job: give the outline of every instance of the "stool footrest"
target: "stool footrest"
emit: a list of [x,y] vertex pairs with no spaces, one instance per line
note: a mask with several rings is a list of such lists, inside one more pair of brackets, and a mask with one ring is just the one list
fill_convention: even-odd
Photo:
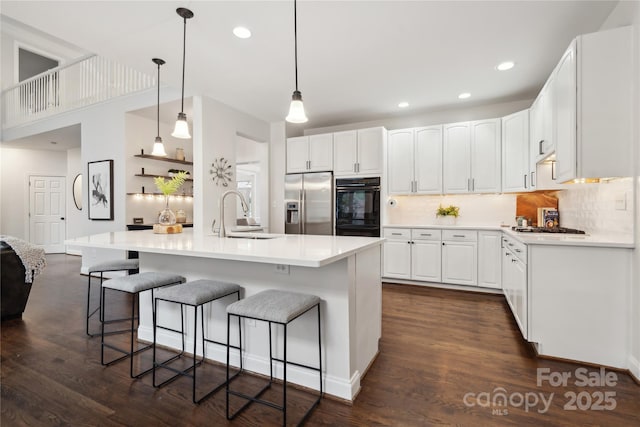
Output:
[[[320,369],[316,367],[311,366],[297,363],[296,362],[286,361],[287,366],[288,365],[293,365],[315,371],[320,371]],[[282,359],[279,359],[274,357],[270,360],[275,361],[277,361],[283,363],[285,363],[286,362]]]
[[[227,406],[228,404],[228,396],[229,394],[244,398],[248,401],[242,405],[236,412],[230,415],[228,413],[227,418],[228,420],[232,420],[252,403],[255,402],[262,403],[268,406],[270,406],[276,409],[283,410],[283,408],[274,404],[271,402],[265,401],[259,398],[264,392],[270,388],[272,383],[268,382],[258,393],[253,396],[247,395],[243,393],[231,390],[227,386]],[[239,374],[237,372],[236,376]],[[229,381],[232,379],[230,377]]]

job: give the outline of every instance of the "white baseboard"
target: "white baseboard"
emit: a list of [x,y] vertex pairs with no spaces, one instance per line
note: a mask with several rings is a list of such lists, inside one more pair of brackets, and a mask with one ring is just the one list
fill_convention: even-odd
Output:
[[634,376],[636,381],[640,383],[640,361],[630,354],[628,358],[628,368],[631,375]]
[[[360,372],[356,371],[351,378],[346,379],[324,374],[323,391],[328,394],[351,402],[360,390]],[[287,381],[310,389],[319,390],[318,373],[292,365],[288,365],[287,374]],[[269,359],[249,353],[245,351],[243,355],[243,368],[248,371],[269,376]],[[157,334],[157,344],[174,349],[181,349],[182,343],[179,334],[164,330],[158,329]],[[226,348],[220,345],[207,343],[206,349],[206,358],[226,365]],[[153,332],[151,327],[141,325],[138,330],[139,339],[149,342],[153,342]],[[230,353],[230,365],[236,367],[240,366],[238,351],[233,349]],[[276,363],[274,367],[274,377],[283,379],[282,363]],[[186,351],[192,353],[194,343],[192,337],[187,336],[185,341]],[[197,346],[197,356],[202,356],[202,348]]]
[[82,251],[77,249],[72,249],[68,247],[67,246],[66,253],[66,254],[71,255],[78,256],[82,256]]

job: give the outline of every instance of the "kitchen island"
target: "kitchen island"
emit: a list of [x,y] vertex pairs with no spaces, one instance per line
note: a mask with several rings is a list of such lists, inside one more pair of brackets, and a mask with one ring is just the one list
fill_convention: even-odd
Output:
[[[248,234],[240,233],[224,238],[211,235],[195,235],[191,229],[179,234],[154,234],[149,230],[106,233],[67,240],[65,244],[72,247],[126,250],[140,252],[140,271],[157,271],[181,274],[189,280],[202,278],[235,282],[243,288],[242,296],[246,297],[267,289],[279,289],[318,295],[321,299],[324,389],[326,393],[352,402],[360,388],[360,379],[377,355],[381,328],[381,245],[384,239],[340,236]],[[244,369],[268,375],[269,369],[267,324],[246,321],[243,328]],[[312,364],[317,363],[314,316],[308,313],[289,325],[288,360]],[[212,310],[205,309],[205,330],[209,339],[226,342],[226,305],[233,301],[233,296],[211,304]],[[150,292],[140,296],[141,309],[138,336],[140,340],[153,341]],[[290,364],[287,373],[288,381],[317,390],[317,376]],[[160,305],[159,324],[177,327],[180,321],[180,309],[172,305]],[[177,349],[181,346],[180,335],[158,329],[157,343]],[[227,360],[225,347],[207,343],[206,358],[223,363]],[[187,326],[187,348],[193,348],[193,316],[186,316],[192,321]],[[274,356],[281,356],[282,331],[276,328],[274,335],[279,349]],[[233,323],[231,333],[232,344],[237,341],[237,326]],[[231,365],[239,366],[237,352],[232,352]],[[282,368],[276,363],[274,373],[282,379]]]

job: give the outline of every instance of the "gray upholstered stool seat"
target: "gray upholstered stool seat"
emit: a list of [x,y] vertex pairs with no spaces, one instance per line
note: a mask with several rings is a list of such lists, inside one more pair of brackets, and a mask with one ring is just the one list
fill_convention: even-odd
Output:
[[[134,350],[134,338],[135,332],[134,321],[139,318],[135,315],[136,300],[139,309],[139,303],[140,293],[146,291],[150,291],[152,304],[153,316],[155,320],[154,289],[162,287],[185,282],[185,277],[176,274],[160,272],[143,272],[107,280],[102,283],[101,304],[101,316],[102,321],[101,334],[101,365],[108,366],[126,358],[130,358],[130,374],[131,378],[138,378],[154,369],[154,366],[134,375],[134,356],[143,351],[155,346],[152,344],[145,345]],[[107,303],[106,294],[107,289],[111,292],[115,291],[122,292],[132,295],[131,304],[131,316],[123,319],[106,320],[105,315],[105,311]],[[128,351],[115,345],[105,342],[105,336],[109,334],[105,332],[105,324],[119,322],[130,321],[130,328],[120,331],[114,331],[117,333],[130,333],[130,343]],[[105,347],[124,355],[115,358],[105,363]]]
[[195,306],[201,305],[240,290],[240,286],[234,283],[216,281],[203,279],[200,279],[182,284],[170,286],[160,289],[156,293],[156,298],[173,302]]
[[[229,372],[230,351],[231,345],[227,345],[227,369],[226,406],[226,416],[228,420],[232,420],[252,403],[258,403],[278,410],[283,413],[283,426],[287,426],[287,365],[292,364],[299,368],[304,368],[317,372],[319,376],[319,394],[312,404],[303,415],[298,425],[303,423],[319,403],[323,395],[322,368],[321,321],[320,298],[314,295],[278,290],[266,290],[229,305],[227,309],[227,342],[230,343],[229,334],[231,317],[248,318],[268,322],[270,373],[269,381],[257,393],[250,395],[238,390],[231,390]],[[288,324],[315,308],[317,313],[318,364],[315,366],[289,361],[287,354],[287,332]],[[283,363],[282,405],[259,397],[274,383],[273,362]],[[282,339],[283,345],[282,358],[275,357],[272,344],[272,330],[274,326],[280,325],[283,329]],[[240,408],[231,413],[229,395],[232,395],[247,400]],[[243,372],[242,361],[242,327],[239,323],[239,346],[240,372]]]
[[[104,281],[104,272],[126,271],[128,273],[137,273],[139,269],[139,259],[118,259],[98,263],[88,267],[87,297],[86,316],[86,333],[90,338],[101,334],[99,332],[93,333],[89,331],[89,326],[90,318],[99,312],[102,304],[101,293],[100,294],[100,301],[97,307],[91,311],[91,285],[92,273],[100,273],[100,287]],[[100,315],[100,324],[103,320]]]
[[275,290],[266,290],[232,304],[227,307],[227,311],[229,314],[277,323],[288,323],[320,302],[320,298],[316,296],[294,292]]
[[172,273],[152,272],[144,272],[116,278],[105,281],[102,286],[106,288],[117,290],[130,293],[138,293],[143,291],[176,283],[181,283],[185,280],[184,277]]
[[112,271],[131,270],[135,270],[139,269],[139,259],[120,259],[118,260],[112,260],[95,264],[89,267],[88,270],[89,273],[100,272]]
[[[199,398],[196,397],[196,377],[197,367],[203,363],[206,357],[206,343],[212,343],[227,347],[227,343],[216,341],[205,337],[204,316],[204,305],[231,295],[236,294],[236,301],[240,298],[241,287],[234,283],[202,279],[165,287],[157,290],[155,294],[154,307],[155,314],[153,328],[153,360],[154,364],[153,375],[153,387],[160,387],[181,376],[192,378],[192,401],[197,404],[226,385],[226,381],[222,381]],[[180,353],[161,362],[156,358],[157,328],[180,333],[182,345]],[[194,308],[194,315],[193,322],[194,327],[192,361],[191,365],[183,369],[177,369],[172,366],[172,362],[186,355],[185,346],[184,306],[190,306]],[[160,312],[158,302],[180,304],[181,316],[181,330],[159,325]],[[174,375],[159,383],[156,382],[156,371],[159,367],[172,371]],[[200,340],[202,347],[202,358],[197,361],[198,329],[198,308],[200,308],[201,325],[200,330]]]

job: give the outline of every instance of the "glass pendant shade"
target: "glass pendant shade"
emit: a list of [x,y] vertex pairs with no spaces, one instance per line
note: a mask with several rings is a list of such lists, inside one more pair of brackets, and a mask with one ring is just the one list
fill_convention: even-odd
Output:
[[178,117],[175,124],[174,130],[172,134],[173,137],[183,139],[190,139],[191,137],[187,120],[186,114],[182,113],[178,113]]
[[302,100],[301,92],[297,91],[294,91],[291,102],[289,112],[286,118],[286,121],[292,123],[304,123],[308,121],[304,108]]
[[153,147],[152,155],[155,156],[159,156],[166,157],[167,155],[161,137],[157,136],[155,140]]

